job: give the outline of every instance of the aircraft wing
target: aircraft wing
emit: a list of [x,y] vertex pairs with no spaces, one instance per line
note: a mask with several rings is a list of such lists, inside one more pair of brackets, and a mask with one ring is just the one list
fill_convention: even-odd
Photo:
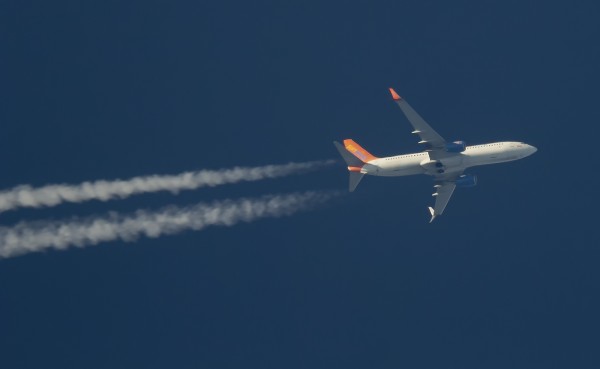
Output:
[[424,144],[433,151],[439,151],[435,149],[443,149],[446,142],[422,117],[403,99],[390,87],[390,91],[394,100],[403,112],[415,130],[411,132],[418,135],[421,139],[420,144]]
[[457,173],[446,174],[436,177],[436,182],[434,186],[436,192],[431,196],[435,196],[435,203],[434,207],[428,207],[432,217],[430,223],[438,216],[443,213],[456,187],[455,181],[463,172],[455,172]]

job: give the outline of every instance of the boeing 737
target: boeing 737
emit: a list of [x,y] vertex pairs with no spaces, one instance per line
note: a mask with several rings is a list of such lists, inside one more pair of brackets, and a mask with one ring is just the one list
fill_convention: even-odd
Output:
[[420,137],[419,144],[423,145],[425,151],[421,152],[380,158],[373,156],[353,140],[345,138],[343,147],[339,142],[333,142],[347,164],[350,177],[349,190],[354,191],[364,175],[387,176],[403,176],[423,174],[432,176],[434,180],[435,198],[435,205],[429,208],[431,216],[430,224],[437,217],[443,213],[456,187],[474,187],[477,183],[477,175],[464,174],[465,170],[470,167],[507,162],[522,159],[536,152],[537,148],[522,142],[499,142],[469,146],[463,141],[448,142],[435,131],[429,125],[413,108],[390,87],[390,92],[393,98],[413,127],[413,133]]

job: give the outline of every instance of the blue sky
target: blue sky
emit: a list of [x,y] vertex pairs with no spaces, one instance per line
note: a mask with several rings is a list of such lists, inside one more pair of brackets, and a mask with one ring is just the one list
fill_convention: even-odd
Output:
[[[600,6],[591,1],[566,2],[504,1],[272,2],[98,1],[4,1],[0,6],[0,35],[3,44],[0,121],[1,189],[21,184],[71,183],[193,170],[337,158],[332,141],[351,137],[377,156],[418,151],[412,130],[386,89],[392,86],[443,136],[472,144],[506,140],[526,141],[540,150],[526,160],[470,170],[480,178],[477,188],[458,190],[442,217],[428,225],[432,186],[429,177],[365,178],[356,192],[311,211],[290,217],[128,243],[112,242],[88,248],[32,254],[0,261],[0,366],[10,368],[198,368],[410,367],[415,368],[598,368],[599,258],[594,164],[595,140],[600,114],[597,108],[600,53],[598,45]],[[157,208],[230,198],[296,191],[347,188],[347,174],[341,165],[304,176],[187,192],[174,196],[164,193],[133,197],[126,200],[1,213],[1,224]]]

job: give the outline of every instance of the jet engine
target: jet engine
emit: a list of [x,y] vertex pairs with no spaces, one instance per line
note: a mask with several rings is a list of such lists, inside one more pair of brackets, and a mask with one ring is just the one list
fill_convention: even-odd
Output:
[[477,183],[477,176],[475,175],[461,175],[456,179],[455,184],[458,187],[466,188],[470,187],[474,187]]
[[464,141],[453,141],[455,142],[447,143],[445,145],[445,150],[448,152],[455,153],[459,153],[465,151],[466,147],[466,145]]

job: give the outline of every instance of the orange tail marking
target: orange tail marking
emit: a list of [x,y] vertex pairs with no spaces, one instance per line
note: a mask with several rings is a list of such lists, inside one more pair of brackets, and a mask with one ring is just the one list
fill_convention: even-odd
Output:
[[344,139],[344,145],[346,149],[359,159],[364,162],[368,162],[376,159],[378,158],[374,156],[368,152],[358,144],[354,141],[350,139],[346,139],[345,141]]

